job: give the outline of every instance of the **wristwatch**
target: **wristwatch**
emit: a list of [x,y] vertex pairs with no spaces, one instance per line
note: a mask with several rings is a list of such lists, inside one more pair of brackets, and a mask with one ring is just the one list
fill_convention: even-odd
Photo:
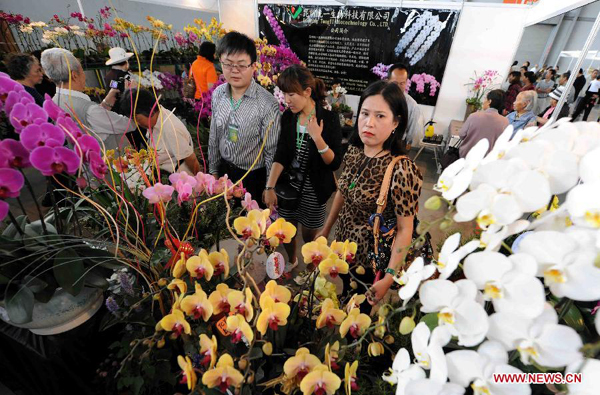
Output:
[[264,188],[265,191],[270,190],[274,190],[274,187],[268,187],[268,186]]

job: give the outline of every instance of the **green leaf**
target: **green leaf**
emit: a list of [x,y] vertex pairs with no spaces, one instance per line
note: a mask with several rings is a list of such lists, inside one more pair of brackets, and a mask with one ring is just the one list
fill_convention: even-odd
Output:
[[438,320],[437,313],[430,313],[425,315],[421,318],[420,322],[425,322],[431,331],[438,326]]
[[563,318],[566,324],[574,329],[578,332],[583,332],[586,328],[583,317],[579,309],[573,304]]
[[24,278],[26,286],[34,293],[37,293],[43,291],[48,285],[46,282],[37,277],[27,276]]
[[10,321],[16,324],[24,324],[30,322],[31,323],[34,303],[34,296],[32,292],[29,288],[23,286],[17,291],[6,298],[6,308]]
[[[35,237],[43,235],[43,230],[42,225],[40,220],[38,220],[26,225],[24,230],[24,234],[30,237]],[[58,233],[55,227],[50,224],[45,222],[46,229],[49,234],[56,234]]]
[[138,395],[144,383],[144,379],[141,377],[138,376],[132,379],[132,386],[134,395]]
[[[3,231],[2,236],[13,239],[18,235],[18,231],[17,229],[12,222],[11,222],[7,228]],[[15,222],[17,222],[17,223],[22,230],[25,226],[27,222],[27,217],[24,215],[20,215],[22,216],[17,217]]]
[[91,271],[85,275],[85,282],[88,286],[105,290],[108,288],[109,284],[106,278],[100,274],[93,270]]
[[8,284],[8,283],[10,279],[6,277],[1,274],[0,275],[0,285],[7,284]]
[[54,295],[54,294],[56,290],[56,286],[52,285],[48,285],[48,286],[39,292],[38,292],[34,294],[35,300],[41,303],[46,303],[50,301]]
[[59,285],[63,288],[70,294],[74,296],[78,295],[81,291],[85,282],[83,276],[85,271],[83,262],[75,251],[71,249],[65,249],[57,254],[54,260],[54,265],[53,269],[54,275]]

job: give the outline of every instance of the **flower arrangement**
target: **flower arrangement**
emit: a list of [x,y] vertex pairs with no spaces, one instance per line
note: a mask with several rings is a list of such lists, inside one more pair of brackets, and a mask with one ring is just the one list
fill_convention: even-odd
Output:
[[157,90],[162,90],[164,87],[162,83],[162,78],[164,78],[161,72],[155,71],[151,72],[147,69],[140,73],[131,73],[131,81],[134,86],[139,84],[143,87],[152,89],[153,88]]
[[222,74],[219,78],[207,92],[203,92],[202,95],[201,100],[195,100],[184,98],[184,101],[192,106],[194,111],[197,113],[200,119],[205,119],[209,118],[212,114],[212,96],[215,89],[226,82],[224,77]]
[[467,104],[473,105],[478,109],[480,109],[482,105],[482,101],[485,96],[493,87],[497,82],[499,74],[496,70],[485,70],[482,76],[478,76],[475,71],[475,77],[470,79],[473,81],[465,85],[470,86],[469,91],[469,96],[466,100]]
[[257,69],[256,78],[262,86],[272,92],[275,86],[277,78],[282,71],[293,64],[303,64],[296,54],[288,47],[269,45],[266,40],[257,39],[255,42],[257,49]]
[[414,91],[421,94],[425,93],[425,84],[429,84],[429,88],[428,95],[433,98],[436,94],[438,89],[441,85],[435,78],[434,76],[424,73],[419,74],[413,74],[409,80],[407,80],[406,88],[408,93],[413,85],[411,84],[415,84]]
[[371,71],[381,79],[385,79],[387,78],[389,69],[392,65],[386,65],[382,63],[378,63],[376,66],[371,69]]
[[279,41],[280,46],[288,48],[289,44],[282,29],[276,19],[271,9],[266,5],[265,5],[263,9],[263,15],[264,15],[276,36]]
[[327,92],[328,95],[332,95],[333,96],[334,94],[339,95],[343,95],[347,94],[347,90],[341,86],[337,86],[334,90],[331,90]]

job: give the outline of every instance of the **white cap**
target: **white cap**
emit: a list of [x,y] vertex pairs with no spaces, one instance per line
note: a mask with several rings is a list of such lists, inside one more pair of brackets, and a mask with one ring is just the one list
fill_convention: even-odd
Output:
[[115,64],[121,63],[127,60],[133,56],[135,54],[128,52],[126,52],[123,48],[117,47],[109,49],[109,60],[106,61],[106,65],[109,66]]

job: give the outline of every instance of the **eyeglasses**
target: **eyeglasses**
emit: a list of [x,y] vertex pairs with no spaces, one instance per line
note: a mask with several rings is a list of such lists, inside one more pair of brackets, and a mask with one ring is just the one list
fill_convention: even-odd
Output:
[[224,69],[229,70],[233,70],[235,69],[237,71],[242,72],[252,67],[252,64],[246,65],[234,64],[226,63],[222,63],[223,70]]

